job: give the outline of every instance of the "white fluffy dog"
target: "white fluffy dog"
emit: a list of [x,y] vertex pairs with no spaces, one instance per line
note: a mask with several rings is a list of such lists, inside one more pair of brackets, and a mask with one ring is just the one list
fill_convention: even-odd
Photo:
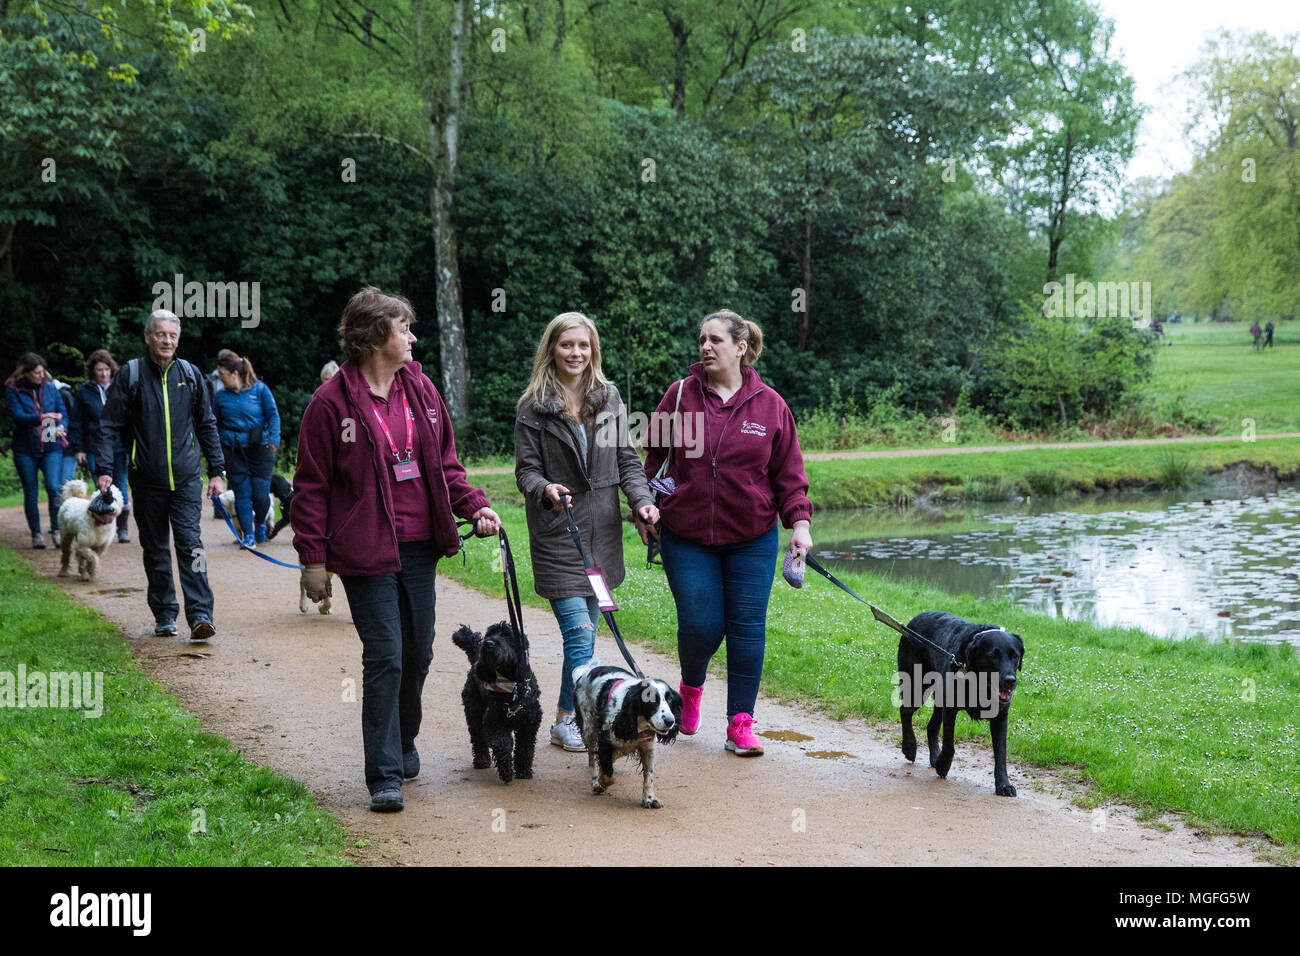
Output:
[[122,491],[110,484],[111,510],[100,514],[90,508],[93,500],[85,481],[75,479],[67,482],[61,488],[62,503],[58,511],[58,518],[61,534],[62,562],[59,576],[68,576],[72,550],[76,550],[79,577],[83,581],[94,580],[102,555],[116,537],[116,519],[123,509]]

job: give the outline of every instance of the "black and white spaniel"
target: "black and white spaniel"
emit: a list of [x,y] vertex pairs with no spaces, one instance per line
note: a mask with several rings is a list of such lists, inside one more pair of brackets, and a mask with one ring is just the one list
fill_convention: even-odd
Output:
[[676,739],[680,725],[682,700],[678,692],[661,680],[639,679],[631,672],[593,660],[573,670],[575,717],[587,748],[593,793],[603,793],[613,780],[615,759],[634,754],[641,764],[643,776],[642,806],[651,809],[662,808],[663,804],[653,793],[655,742],[670,743]]

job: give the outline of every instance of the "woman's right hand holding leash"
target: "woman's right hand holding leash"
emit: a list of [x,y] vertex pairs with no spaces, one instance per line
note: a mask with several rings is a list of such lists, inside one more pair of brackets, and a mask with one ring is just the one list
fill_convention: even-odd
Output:
[[562,484],[556,483],[550,483],[545,486],[544,493],[556,508],[562,509],[565,506],[561,499],[562,495],[567,496],[571,494],[570,490]]

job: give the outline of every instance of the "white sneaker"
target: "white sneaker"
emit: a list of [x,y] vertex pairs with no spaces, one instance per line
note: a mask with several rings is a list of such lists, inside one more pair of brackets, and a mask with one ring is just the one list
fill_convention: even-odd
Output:
[[550,725],[550,738],[553,745],[562,747],[565,751],[574,752],[585,752],[587,748],[573,715],[568,714],[557,724]]

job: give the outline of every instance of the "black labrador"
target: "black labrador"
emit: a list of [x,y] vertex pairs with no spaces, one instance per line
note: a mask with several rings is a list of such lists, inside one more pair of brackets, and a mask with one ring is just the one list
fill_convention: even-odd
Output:
[[[940,778],[946,778],[955,752],[954,731],[957,712],[964,709],[972,719],[989,719],[995,759],[995,794],[1016,797],[1016,788],[1010,784],[1006,768],[1006,737],[1010,704],[1025,653],[1022,638],[1001,628],[971,623],[945,611],[920,613],[909,622],[907,627],[954,656],[966,667],[961,672],[944,653],[905,634],[900,637],[898,664],[901,696],[902,752],[910,762],[916,758],[917,742],[912,727],[912,716],[932,690],[934,694],[934,711],[926,727],[931,763]],[[938,731],[942,722],[943,741],[940,749]]]

